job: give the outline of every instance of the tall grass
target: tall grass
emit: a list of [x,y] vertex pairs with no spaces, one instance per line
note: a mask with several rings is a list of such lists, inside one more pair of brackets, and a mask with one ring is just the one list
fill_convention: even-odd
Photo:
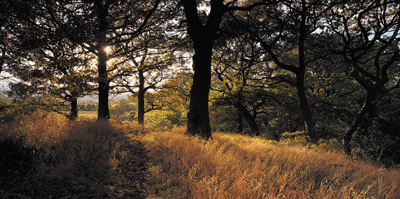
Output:
[[[6,159],[0,156],[0,167],[5,167],[6,171],[0,170],[0,198],[145,198],[227,198],[383,198],[400,198],[400,170],[380,168],[365,162],[351,160],[341,153],[310,150],[302,146],[285,143],[281,144],[247,136],[219,133],[213,133],[213,140],[206,142],[204,140],[188,137],[183,134],[184,129],[177,129],[170,132],[144,132],[143,128],[134,124],[116,121],[103,122],[91,120],[70,121],[60,115],[42,112],[36,112],[31,115],[26,115],[16,118],[14,122],[2,123],[0,131],[0,146],[6,149]],[[147,156],[152,159],[149,164]],[[144,146],[139,142],[138,137]]]
[[383,169],[361,161],[352,161],[340,153],[328,152],[318,152],[298,146],[278,145],[258,138],[220,133],[213,134],[213,140],[208,142],[198,139],[194,139],[183,135],[183,129],[179,129],[172,132],[154,132],[147,134],[141,138],[147,148],[153,163],[149,169],[152,175],[151,182],[151,198],[247,198],[251,199],[262,198],[400,198],[400,171]]
[[[146,168],[147,157],[145,148],[136,140],[130,138],[130,133],[138,132],[137,126],[114,121],[102,122],[93,120],[71,121],[60,115],[51,113],[36,112],[31,115],[21,116],[11,123],[2,124],[0,131],[0,144],[8,143],[10,139],[25,153],[24,157],[30,157],[31,161],[25,162],[31,164],[31,168],[23,166],[24,171],[15,171],[3,172],[0,181],[0,197],[43,198],[145,198],[147,173]],[[22,159],[13,159],[12,155],[7,159],[3,160],[2,166],[17,161],[25,163]],[[11,150],[9,153],[17,152]]]

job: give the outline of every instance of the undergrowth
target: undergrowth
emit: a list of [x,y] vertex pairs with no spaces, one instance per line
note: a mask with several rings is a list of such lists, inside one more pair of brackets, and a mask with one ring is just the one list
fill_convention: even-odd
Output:
[[154,132],[144,135],[141,139],[149,150],[152,163],[149,169],[152,175],[151,182],[151,198],[246,198],[250,199],[265,198],[400,198],[400,172],[396,170],[383,169],[364,162],[351,160],[341,153],[311,150],[301,146],[294,146],[266,141],[262,139],[239,135],[219,133],[214,133],[212,141],[206,142],[202,140],[188,137],[183,134],[183,128],[169,132]]

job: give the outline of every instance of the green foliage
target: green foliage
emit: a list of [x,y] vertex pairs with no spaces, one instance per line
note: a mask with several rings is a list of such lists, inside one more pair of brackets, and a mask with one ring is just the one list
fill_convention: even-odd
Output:
[[174,113],[167,111],[163,111],[155,110],[157,111],[153,111],[146,114],[145,121],[146,127],[153,129],[159,129],[157,130],[164,129],[172,129],[174,126],[170,120],[169,119],[169,115],[171,115]]
[[[189,105],[188,97],[190,88],[191,78],[191,74],[179,73],[174,77],[163,83],[160,89],[154,92],[145,92],[145,123],[146,127],[158,129],[169,129],[177,126],[181,126],[185,125],[186,121],[187,109]],[[132,107],[130,106],[135,105],[134,110],[130,112],[130,116],[134,115],[136,120],[137,116],[137,95],[129,95],[128,98],[129,102],[125,101],[123,106]]]
[[97,108],[97,104],[92,103],[89,103],[85,104],[81,104],[79,105],[79,109],[82,111],[95,111],[99,108]]
[[133,121],[136,119],[137,115],[136,116],[137,109],[137,105],[136,103],[132,103],[130,99],[126,99],[122,98],[124,99],[114,100],[113,101],[110,107],[110,113],[112,117],[112,118],[123,121]]
[[33,112],[39,108],[36,104],[29,101],[22,101],[24,102],[16,101],[11,101],[11,99],[0,97],[0,124],[3,123],[7,123],[12,121],[19,116],[23,115],[24,114],[29,114]]

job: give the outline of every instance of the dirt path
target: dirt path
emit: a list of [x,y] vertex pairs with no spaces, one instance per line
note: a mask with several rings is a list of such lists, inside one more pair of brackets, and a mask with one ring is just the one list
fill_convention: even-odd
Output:
[[129,160],[122,168],[121,172],[124,176],[124,177],[129,179],[129,183],[125,189],[123,188],[119,190],[119,194],[116,198],[145,198],[147,194],[146,192],[148,187],[149,172],[148,171],[148,164],[149,158],[147,154],[147,150],[141,142],[137,140],[131,140],[129,144],[129,154],[126,154],[129,156]]

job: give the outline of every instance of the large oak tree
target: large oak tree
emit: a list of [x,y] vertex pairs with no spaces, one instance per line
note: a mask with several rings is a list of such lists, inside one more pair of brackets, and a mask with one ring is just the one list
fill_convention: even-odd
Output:
[[236,1],[211,0],[209,1],[181,0],[180,2],[184,8],[187,24],[187,32],[193,44],[194,53],[193,58],[193,69],[194,71],[193,82],[190,93],[191,93],[186,134],[194,136],[199,136],[205,139],[209,139],[211,137],[211,133],[208,108],[208,102],[211,79],[211,59],[213,46],[221,23],[223,19],[224,14],[231,10],[249,10],[257,6],[268,4],[272,2],[266,0],[253,3],[240,2]]

